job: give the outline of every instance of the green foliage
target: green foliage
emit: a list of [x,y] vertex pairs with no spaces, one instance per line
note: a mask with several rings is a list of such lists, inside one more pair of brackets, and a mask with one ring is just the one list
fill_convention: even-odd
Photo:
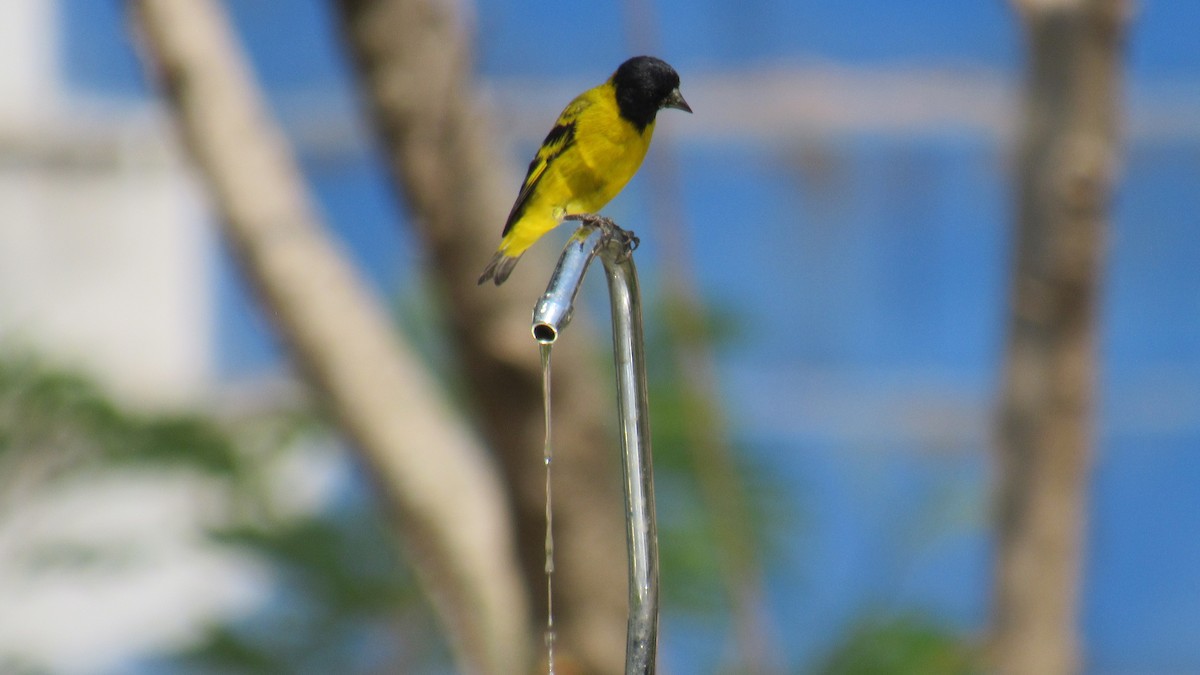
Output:
[[969,675],[980,672],[975,652],[963,639],[927,620],[912,615],[893,618],[871,618],[856,626],[817,671],[822,675]]
[[[346,477],[335,502],[310,513],[278,505],[276,466],[321,431],[308,410],[289,410],[245,416],[235,422],[220,422],[202,413],[149,414],[131,411],[116,403],[85,376],[53,368],[24,355],[0,357],[0,495],[11,506],[52,486],[69,487],[77,479],[129,473],[189,473],[221,486],[227,501],[209,533],[212,545],[257,561],[270,579],[268,601],[252,614],[208,627],[200,643],[176,653],[154,655],[140,664],[157,673],[349,673],[430,671],[450,660],[430,613],[401,559],[389,525],[370,498],[369,482],[343,457],[339,465]],[[39,548],[27,561],[30,571],[61,570],[98,574],[119,569],[138,553],[126,542],[103,544],[57,541]],[[42,673],[42,669],[15,655],[0,654],[0,672]],[[326,436],[322,443],[332,451],[337,446]]]
[[718,352],[748,338],[747,334],[741,330],[745,317],[732,308],[710,304],[698,307],[686,301],[676,294],[668,294],[657,301],[656,315],[663,317],[663,326],[669,326],[669,332],[657,337],[673,342],[679,347],[698,347]]
[[366,505],[357,505],[342,512],[325,513],[303,520],[269,526],[234,526],[213,534],[225,545],[242,549],[269,563],[275,573],[274,601],[247,621],[211,626],[202,645],[170,658],[177,665],[206,672],[237,673],[345,673],[391,671],[402,658],[411,663],[441,663],[448,659],[425,606],[399,561],[385,523]]
[[216,424],[200,416],[183,414],[149,415],[130,412],[117,406],[92,382],[81,375],[51,368],[30,357],[0,359],[0,454],[41,454],[45,479],[99,465],[133,467],[182,467],[210,474],[231,475],[237,470],[234,444]]
[[37,665],[17,657],[12,657],[0,655],[0,673],[7,675],[48,675],[49,671]]
[[[753,463],[749,450],[716,422],[727,417],[723,401],[710,399],[708,392],[697,390],[687,369],[695,367],[692,358],[706,358],[738,338],[736,314],[694,307],[675,298],[662,299],[651,314],[663,319],[647,325],[647,365],[653,424],[653,443],[659,523],[661,567],[668,604],[709,615],[728,612],[729,574],[741,574],[747,565],[760,563],[778,552],[774,542],[778,533],[792,530],[796,519],[789,509],[785,487],[768,471]],[[733,509],[731,514],[717,509]]]

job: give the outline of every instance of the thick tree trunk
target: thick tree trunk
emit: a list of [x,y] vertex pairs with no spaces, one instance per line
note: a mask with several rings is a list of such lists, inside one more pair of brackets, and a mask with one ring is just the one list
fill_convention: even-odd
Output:
[[995,672],[1015,675],[1072,673],[1079,670],[1077,614],[1095,398],[1096,312],[1108,208],[1117,162],[1117,137],[1122,39],[1127,7],[1124,0],[1017,0],[1029,43],[1025,111],[1016,181],[1016,255],[1005,375],[998,429],[998,545],[990,651]]
[[380,304],[372,298],[340,251],[324,233],[290,151],[268,113],[222,13],[213,0],[139,0],[132,3],[144,39],[144,56],[176,115],[185,142],[209,188],[229,241],[291,352],[372,471],[415,568],[444,623],[462,671],[506,675],[524,671],[527,663],[527,603],[516,564],[507,499],[490,462],[440,396],[437,385],[410,352],[400,345]]
[[[503,223],[518,189],[519,177],[498,147],[492,126],[475,95],[468,37],[455,3],[442,0],[338,0],[337,6],[367,99],[404,201],[411,209],[415,228],[431,255],[429,270],[438,287],[472,400],[480,415],[482,432],[499,457],[508,477],[526,583],[537,612],[532,634],[540,637],[546,602],[544,531],[543,424],[538,353],[530,334],[531,309],[547,283],[557,249],[547,241],[525,255],[516,271],[503,287],[476,286],[476,279],[498,244]],[[587,673],[623,672],[626,616],[626,557],[614,402],[609,397],[612,374],[599,368],[597,354],[581,316],[554,349],[555,541],[556,555],[555,590],[556,658],[560,666],[574,660]],[[547,131],[558,110],[546,110]]]

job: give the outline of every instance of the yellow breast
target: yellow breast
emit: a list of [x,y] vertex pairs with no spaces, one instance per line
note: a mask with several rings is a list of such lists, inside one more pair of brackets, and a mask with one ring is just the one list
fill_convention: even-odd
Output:
[[641,166],[655,129],[653,122],[640,131],[620,116],[611,84],[607,83],[582,94],[570,104],[559,119],[558,124],[575,124],[573,142],[549,159],[525,205],[520,219],[506,235],[502,248],[513,254],[518,254],[547,232],[557,226],[565,215],[597,212],[621,191]]
[[605,105],[594,106],[581,113],[577,135],[578,158],[563,168],[564,179],[569,183],[573,199],[564,206],[568,213],[585,213],[598,211],[620,192],[641,166],[653,135],[653,123],[641,132],[617,115],[615,100]]

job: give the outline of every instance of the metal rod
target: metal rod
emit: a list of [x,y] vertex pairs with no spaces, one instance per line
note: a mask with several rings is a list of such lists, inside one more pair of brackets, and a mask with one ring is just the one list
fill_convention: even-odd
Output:
[[561,256],[545,293],[534,308],[532,332],[541,344],[552,344],[570,320],[574,301],[590,261],[598,254],[605,269],[612,313],[613,341],[622,450],[629,581],[629,613],[627,627],[626,675],[654,675],[656,666],[659,581],[651,448],[640,293],[636,271],[631,255],[619,238],[606,237],[600,228],[584,224],[573,236]]

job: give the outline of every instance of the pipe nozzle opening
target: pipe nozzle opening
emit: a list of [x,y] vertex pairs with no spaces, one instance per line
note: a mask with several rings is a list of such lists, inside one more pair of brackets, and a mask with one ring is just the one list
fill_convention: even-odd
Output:
[[546,323],[538,323],[532,326],[532,332],[533,336],[538,343],[546,345],[553,344],[557,338],[557,330],[552,326]]

